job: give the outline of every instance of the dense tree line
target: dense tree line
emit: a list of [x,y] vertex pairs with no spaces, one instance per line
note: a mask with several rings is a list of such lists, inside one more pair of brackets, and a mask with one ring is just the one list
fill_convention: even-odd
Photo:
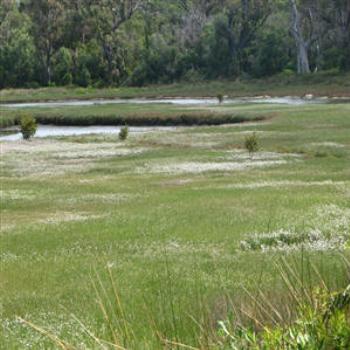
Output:
[[322,70],[350,70],[350,0],[123,0],[0,0],[0,87],[33,87],[41,85],[68,85],[73,84],[81,86],[126,85],[142,85],[150,83],[168,83],[181,80],[194,81],[202,79],[264,77],[279,73],[287,75],[294,73],[307,74]]

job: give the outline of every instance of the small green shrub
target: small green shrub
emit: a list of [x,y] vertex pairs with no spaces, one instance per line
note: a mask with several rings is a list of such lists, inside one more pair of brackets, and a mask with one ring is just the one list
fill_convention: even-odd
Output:
[[295,76],[295,72],[291,69],[287,69],[289,68],[285,69],[281,72],[279,76],[284,77],[286,78]]
[[182,78],[183,81],[189,83],[195,83],[199,82],[203,80],[203,78],[202,74],[198,71],[194,69],[191,69],[187,71]]
[[221,93],[217,95],[217,97],[219,104],[222,104],[224,100],[224,98],[223,93],[222,95]]
[[126,140],[128,136],[129,132],[129,130],[128,126],[125,126],[121,128],[119,134],[119,139],[122,141]]
[[21,131],[23,138],[23,139],[27,140],[34,136],[37,130],[37,125],[36,121],[34,117],[30,115],[23,115],[21,118],[20,123]]
[[257,152],[259,149],[259,141],[257,136],[256,133],[253,133],[253,134],[246,137],[245,140],[245,148],[247,149],[250,154]]
[[307,232],[299,233],[285,230],[281,230],[276,232],[272,233],[261,234],[252,236],[241,242],[241,250],[262,250],[270,248],[278,248],[286,250],[289,247],[315,242],[318,238],[321,239],[321,238],[312,233]]
[[[262,330],[258,331],[250,327],[232,327],[229,321],[219,321],[220,349],[266,349],[285,350],[350,349],[350,328],[349,321],[350,295],[350,285],[339,292],[332,293],[324,288],[309,292],[302,297],[299,295],[297,291],[292,289],[293,296],[299,303],[299,307],[296,308],[296,319],[292,322],[286,325],[280,324],[273,326],[263,324]],[[269,312],[271,317],[279,312],[270,304],[272,306]],[[267,303],[261,307],[268,307]]]

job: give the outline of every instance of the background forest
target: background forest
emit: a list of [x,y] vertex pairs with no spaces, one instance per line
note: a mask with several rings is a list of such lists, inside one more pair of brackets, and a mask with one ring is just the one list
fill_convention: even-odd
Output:
[[108,85],[139,85],[185,81],[193,82],[211,79],[240,79],[261,78],[277,74],[284,76],[330,70],[335,73],[344,70],[350,70],[350,0],[119,0],[0,0],[0,88],[11,87],[27,87],[72,85],[101,87]]

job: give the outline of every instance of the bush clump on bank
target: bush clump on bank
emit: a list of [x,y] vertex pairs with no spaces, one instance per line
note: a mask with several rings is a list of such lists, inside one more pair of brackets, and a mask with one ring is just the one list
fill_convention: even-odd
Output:
[[127,138],[129,133],[129,129],[128,126],[125,126],[121,128],[118,136],[121,141],[125,141]]
[[23,138],[23,139],[28,140],[35,135],[35,134],[37,130],[37,125],[36,121],[34,117],[28,114],[29,115],[23,115],[20,120],[20,130],[22,134]]

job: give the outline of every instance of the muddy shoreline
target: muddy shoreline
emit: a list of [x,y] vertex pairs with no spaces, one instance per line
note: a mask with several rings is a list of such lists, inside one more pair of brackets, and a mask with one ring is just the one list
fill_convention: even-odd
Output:
[[[4,102],[0,101],[0,106],[6,108],[12,109],[31,108],[53,108],[71,106],[88,106],[114,104],[167,104],[183,106],[198,105],[212,105],[219,104],[218,99],[213,97],[200,97],[196,98],[180,97],[172,97],[146,98],[118,98],[74,99],[67,98],[63,100],[42,100],[27,102],[20,101],[12,102]],[[273,96],[247,96],[234,98],[226,97],[222,103],[225,104],[237,104],[258,103],[295,105],[310,104],[335,103],[350,103],[350,97],[343,97],[315,96],[310,94],[302,97],[296,96],[281,96],[277,97]]]

